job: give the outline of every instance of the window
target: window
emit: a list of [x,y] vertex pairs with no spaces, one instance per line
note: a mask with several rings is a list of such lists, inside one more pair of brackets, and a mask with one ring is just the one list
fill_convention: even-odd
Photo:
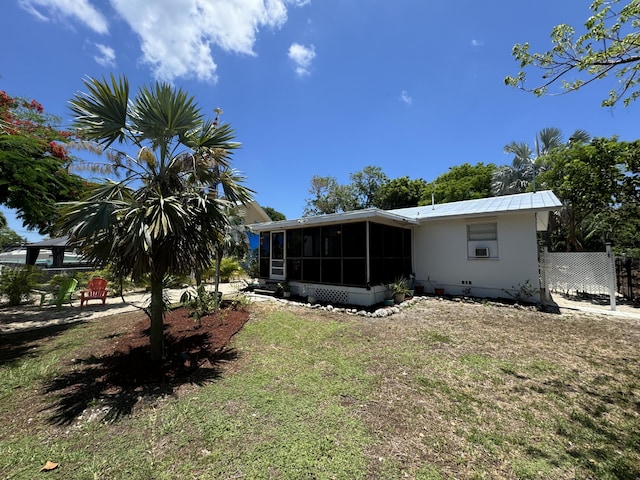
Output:
[[302,231],[300,228],[295,230],[288,230],[286,233],[286,253],[288,258],[293,257],[302,257],[302,243],[303,245]]
[[487,223],[485,224],[472,224],[467,226],[468,237],[468,241],[476,241],[493,240],[497,240],[497,223]]
[[371,222],[370,225],[370,284],[388,283],[401,276],[409,277],[411,273],[411,230],[407,229],[379,224]]
[[260,242],[259,253],[260,257],[259,266],[259,273],[260,277],[267,278],[269,277],[270,263],[271,248],[270,247],[270,232],[260,232]]
[[498,258],[497,226],[497,222],[487,223],[467,224],[467,236],[468,258],[472,259],[489,258]]
[[312,228],[302,229],[303,243],[303,257],[320,257],[320,235],[321,231],[319,227]]
[[[411,252],[411,230],[403,228],[374,223],[363,222],[328,225],[319,227],[294,228],[281,233],[286,241],[278,242],[271,232],[261,232],[260,237],[260,278],[273,278],[272,262],[274,258],[282,258],[282,265],[277,265],[283,272],[285,262],[287,279],[292,281],[315,282],[338,285],[361,286],[367,285],[367,244],[370,248],[370,284],[389,283],[396,277],[403,275],[408,277],[412,271]],[[368,224],[370,241],[367,241]],[[284,254],[284,258],[277,256]]]

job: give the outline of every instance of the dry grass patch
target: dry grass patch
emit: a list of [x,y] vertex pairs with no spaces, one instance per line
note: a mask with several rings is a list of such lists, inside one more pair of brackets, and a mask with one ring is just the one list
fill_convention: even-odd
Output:
[[401,471],[411,478],[634,478],[640,477],[639,354],[640,329],[636,321],[600,316],[556,315],[507,307],[430,300],[387,320],[364,322],[360,327],[377,351],[370,371],[380,377],[380,386],[362,416],[379,439],[371,453],[374,477],[389,478],[388,473]]

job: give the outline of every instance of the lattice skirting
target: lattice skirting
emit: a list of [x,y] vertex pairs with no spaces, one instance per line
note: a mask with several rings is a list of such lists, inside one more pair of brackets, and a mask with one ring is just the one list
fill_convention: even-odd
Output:
[[341,290],[326,288],[316,288],[314,294],[317,300],[333,304],[349,304],[349,292]]

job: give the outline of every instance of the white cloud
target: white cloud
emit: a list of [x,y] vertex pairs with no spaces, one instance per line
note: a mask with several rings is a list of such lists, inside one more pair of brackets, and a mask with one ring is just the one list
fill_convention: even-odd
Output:
[[[18,4],[24,9],[40,20],[49,21],[54,16],[53,20],[60,21],[67,18],[74,18],[93,30],[98,33],[103,34],[108,33],[108,22],[105,16],[92,5],[89,0],[18,0]],[[48,10],[48,15],[42,12],[42,10]]]
[[471,40],[471,45],[474,47],[479,47],[484,45],[484,42],[480,40],[474,39]]
[[153,0],[111,0],[112,5],[140,38],[144,62],[150,65],[158,78],[169,80],[178,77],[195,77],[201,80],[217,81],[217,66],[212,56],[212,45],[225,51],[255,56],[253,49],[258,31],[263,27],[280,28],[287,20],[287,5],[300,6],[307,4],[307,0]]
[[98,51],[98,55],[94,55],[94,60],[100,65],[104,67],[115,67],[116,63],[116,55],[114,49],[105,45],[101,44],[94,44]]
[[299,76],[309,75],[311,64],[316,55],[314,45],[306,46],[297,43],[293,43],[290,47],[288,53],[288,57],[294,62],[296,74]]
[[[200,80],[217,81],[217,67],[211,49],[216,47],[224,51],[255,56],[254,47],[258,33],[263,28],[279,29],[287,22],[287,7],[300,7],[310,4],[309,0],[111,0],[110,5],[115,11],[130,27],[140,40],[142,55],[142,62],[150,66],[156,78],[169,81],[179,77],[194,77]],[[97,0],[18,0],[21,6],[42,20],[48,19],[44,12],[75,18],[99,33],[108,33],[107,18],[91,4],[104,5]]]
[[400,95],[400,100],[405,103],[405,104],[410,105],[413,103],[413,99],[406,90],[403,90]]

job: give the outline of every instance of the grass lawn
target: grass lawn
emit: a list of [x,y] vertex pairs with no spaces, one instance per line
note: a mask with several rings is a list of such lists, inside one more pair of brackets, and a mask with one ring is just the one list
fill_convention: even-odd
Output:
[[[72,421],[60,422],[55,413],[65,394],[48,388],[58,377],[80,375],[131,322],[131,318],[112,317],[60,327],[26,336],[0,335],[0,478],[15,479],[312,479],[639,479],[640,475],[640,328],[639,321],[585,314],[557,315],[514,308],[427,299],[386,319],[370,319],[268,303],[251,305],[252,317],[231,344],[237,355],[219,365],[219,376],[180,385],[168,392],[137,389],[126,415],[108,415],[114,392],[101,392]],[[48,459],[60,465],[54,471],[38,473]]]

